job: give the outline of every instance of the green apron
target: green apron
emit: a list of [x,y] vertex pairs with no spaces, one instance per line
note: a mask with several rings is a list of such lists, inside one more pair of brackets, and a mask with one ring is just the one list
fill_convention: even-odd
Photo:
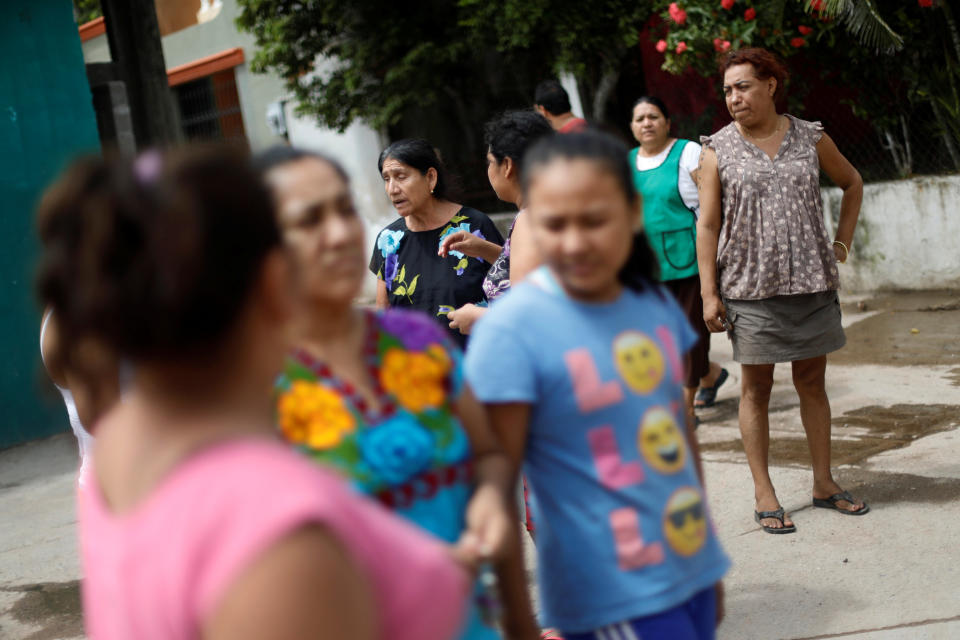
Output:
[[696,253],[696,217],[694,212],[684,204],[679,191],[678,181],[680,160],[683,149],[689,141],[677,140],[663,163],[657,168],[641,171],[637,169],[638,146],[629,152],[629,160],[633,173],[635,186],[642,197],[644,229],[660,265],[661,282],[690,277],[698,273]]

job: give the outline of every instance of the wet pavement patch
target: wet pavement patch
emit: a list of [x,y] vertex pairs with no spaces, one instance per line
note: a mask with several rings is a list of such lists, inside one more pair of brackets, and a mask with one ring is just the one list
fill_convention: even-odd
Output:
[[839,477],[841,484],[864,499],[872,506],[900,503],[939,504],[954,502],[960,493],[960,478],[935,478],[902,473],[877,471],[862,469],[843,470]]
[[[890,407],[870,406],[850,411],[833,419],[832,461],[834,465],[854,465],[882,452],[907,446],[916,439],[954,428],[960,423],[960,405],[924,405],[898,404]],[[806,439],[773,437],[770,442],[770,464],[809,467],[811,463]],[[742,452],[742,442],[738,439],[716,442],[706,442],[699,444],[702,452]]]
[[932,291],[928,292],[906,292],[876,298],[863,303],[867,311],[878,312],[846,328],[847,347],[829,355],[829,362],[844,365],[858,364],[903,365],[960,365],[960,291]]
[[41,627],[38,631],[22,638],[22,640],[55,640],[80,636],[84,634],[79,580],[60,583],[43,583],[9,586],[0,588],[1,591],[23,594],[5,613],[21,624],[28,626]]

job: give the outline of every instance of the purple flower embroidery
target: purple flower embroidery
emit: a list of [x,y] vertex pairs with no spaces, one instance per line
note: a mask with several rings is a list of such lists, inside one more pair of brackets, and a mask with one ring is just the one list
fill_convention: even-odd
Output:
[[392,283],[397,274],[398,260],[397,254],[391,253],[386,256],[385,263],[384,279],[386,283],[387,290],[392,291]]
[[392,310],[388,310],[380,315],[379,322],[383,329],[388,333],[399,338],[404,347],[409,350],[421,351],[426,349],[429,345],[442,343],[443,338],[440,328],[433,322],[415,312]]

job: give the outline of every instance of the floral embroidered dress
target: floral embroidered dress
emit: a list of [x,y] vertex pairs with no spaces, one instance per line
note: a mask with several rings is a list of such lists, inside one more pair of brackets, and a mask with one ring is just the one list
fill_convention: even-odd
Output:
[[447,224],[437,229],[415,232],[408,229],[404,218],[399,218],[380,232],[369,265],[370,270],[386,284],[390,306],[416,309],[424,312],[437,321],[447,332],[454,343],[462,347],[466,345],[466,336],[449,328],[446,316],[449,312],[467,303],[477,304],[484,301],[482,283],[491,265],[480,258],[470,258],[454,250],[445,258],[438,255],[440,243],[447,235],[463,230],[502,246],[503,238],[493,223],[483,212],[464,206]]
[[[447,542],[456,542],[465,526],[465,509],[472,491],[472,458],[468,438],[452,407],[463,386],[460,350],[451,345],[437,326],[419,313],[397,310],[381,312],[365,311],[366,332],[364,356],[380,407],[374,409],[350,384],[335,377],[327,365],[300,349],[289,355],[276,384],[278,422],[284,437],[299,450],[321,464],[337,469],[363,492]],[[461,639],[478,640],[499,638],[495,631],[483,624],[474,606]]]

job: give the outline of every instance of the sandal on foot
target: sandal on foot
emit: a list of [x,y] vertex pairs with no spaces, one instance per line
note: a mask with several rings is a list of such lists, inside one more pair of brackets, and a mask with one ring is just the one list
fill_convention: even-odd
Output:
[[701,387],[696,394],[694,406],[697,408],[706,408],[711,407],[715,404],[718,391],[720,387],[728,378],[728,371],[723,367],[720,373],[712,386],[708,387]]
[[845,501],[852,505],[856,505],[856,499],[847,491],[845,490],[826,499],[822,499],[813,497],[813,506],[816,507],[835,510],[845,515],[858,516],[866,514],[870,509],[868,505],[864,502],[861,508],[855,511],[838,507],[836,502]]
[[[784,518],[785,514],[783,508],[781,507],[775,510],[759,512],[755,511],[755,521],[759,524],[765,532],[773,534],[787,534],[796,532],[796,526],[792,524],[788,526],[784,524]],[[770,518],[780,520],[781,527],[772,527],[767,525],[763,525],[761,521]]]

